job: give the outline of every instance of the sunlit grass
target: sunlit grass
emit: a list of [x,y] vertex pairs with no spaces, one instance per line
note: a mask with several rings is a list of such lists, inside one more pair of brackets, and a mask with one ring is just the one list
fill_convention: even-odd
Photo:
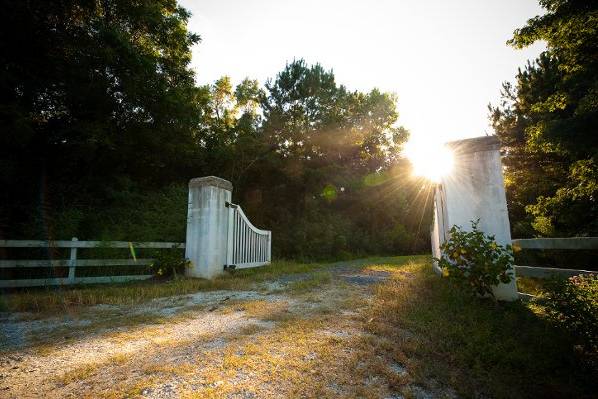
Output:
[[433,273],[427,262],[408,265],[397,270],[392,281],[378,286],[370,313],[367,328],[375,336],[395,341],[410,360],[410,373],[419,381],[434,379],[448,382],[462,397],[524,398],[529,397],[587,397],[596,383],[592,381],[588,370],[584,372],[574,353],[572,343],[544,319],[533,304],[518,303],[499,303],[470,297]]
[[257,268],[234,270],[212,280],[202,279],[181,278],[165,281],[147,281],[122,284],[75,287],[64,287],[41,289],[32,289],[6,294],[1,299],[0,307],[6,311],[13,312],[25,311],[34,312],[58,311],[99,304],[122,305],[131,305],[141,303],[157,298],[188,294],[200,291],[221,290],[243,290],[252,288],[256,283],[274,279],[285,274],[307,273],[323,268],[321,264],[313,263],[309,264],[286,261],[277,261],[266,266]]
[[330,282],[332,278],[331,272],[327,271],[319,271],[317,272],[311,273],[309,277],[296,281],[294,281],[288,284],[288,290],[297,293],[303,292],[320,287],[322,285]]
[[530,294],[536,296],[541,295],[545,288],[545,284],[546,280],[537,278],[527,277],[517,277],[517,285],[518,291],[523,293]]
[[245,315],[254,318],[261,319],[267,321],[279,321],[287,319],[290,317],[289,312],[289,303],[285,301],[252,300],[254,301],[245,301],[239,305],[232,305],[235,310],[243,311]]
[[[232,298],[221,303],[210,315],[243,317],[248,322],[216,336],[194,337],[176,335],[174,325],[185,326],[186,318],[198,316],[191,311],[169,318],[165,325],[150,319],[148,325],[104,333],[117,347],[140,338],[151,341],[152,350],[134,351],[126,356],[118,353],[99,364],[92,361],[57,376],[57,383],[77,389],[76,382],[101,390],[106,397],[138,396],[145,389],[156,389],[164,383],[179,382],[176,394],[180,397],[272,397],[406,397],[483,397],[494,398],[559,397],[590,397],[595,387],[576,359],[568,339],[546,322],[532,304],[520,303],[503,304],[472,298],[432,272],[428,256],[371,259],[325,265],[294,265],[290,262],[275,271],[268,268],[244,271],[223,278],[248,284],[299,271],[306,274],[288,279],[287,288],[257,299],[241,300]],[[388,272],[388,278],[372,285],[351,285],[338,276],[358,271],[365,275],[374,272]],[[215,339],[221,342],[215,346],[206,345]]]

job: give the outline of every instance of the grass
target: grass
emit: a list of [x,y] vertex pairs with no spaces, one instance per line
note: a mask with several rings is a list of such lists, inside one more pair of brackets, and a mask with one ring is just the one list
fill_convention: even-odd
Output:
[[314,272],[324,267],[320,264],[304,264],[287,261],[276,261],[267,266],[249,269],[241,269],[226,273],[212,280],[184,278],[163,281],[147,281],[122,284],[69,287],[57,287],[41,289],[31,289],[5,294],[0,298],[0,310],[11,312],[30,312],[39,313],[72,310],[82,306],[86,306],[102,304],[119,305],[131,305],[145,302],[152,299],[187,294],[205,290],[243,290],[252,288],[254,284],[273,279],[285,274],[305,273]]
[[88,379],[97,373],[100,365],[91,363],[93,364],[86,364],[82,366],[70,371],[63,374],[58,378],[58,382],[63,385],[67,385],[74,382],[77,382]]
[[289,306],[288,302],[278,301],[254,300],[252,301],[246,301],[241,305],[234,306],[234,309],[243,311],[247,316],[268,321],[279,321],[288,319],[290,315],[288,310]]
[[295,281],[289,283],[287,289],[292,292],[297,293],[308,291],[321,286],[321,285],[329,283],[333,277],[329,271],[319,271],[311,274],[307,278]]
[[456,389],[459,395],[466,397],[519,398],[541,397],[546,398],[591,397],[598,387],[589,370],[585,372],[574,353],[572,342],[543,319],[541,315],[534,312],[534,306],[521,303],[496,304],[491,301],[468,297],[446,281],[434,275],[428,264],[412,264],[401,269],[392,281],[378,287],[369,316],[367,330],[378,337],[389,338],[398,343],[405,357],[411,360],[411,373],[420,381],[434,379],[445,382]]
[[541,295],[545,288],[545,281],[547,280],[537,278],[527,277],[517,277],[517,285],[518,291],[536,296]]
[[[336,278],[327,265],[301,265],[288,262],[273,270],[274,265],[263,269],[241,270],[201,289],[247,288],[256,282],[272,279],[283,274],[306,273],[301,279],[292,279],[285,291],[264,299],[226,302],[217,310],[222,313],[243,311],[246,317],[264,321],[221,336],[224,344],[215,348],[203,347],[197,340],[160,342],[159,350],[137,352],[109,359],[110,368],[99,364],[84,365],[64,374],[61,379],[62,384],[82,381],[94,388],[115,378],[105,397],[136,396],[143,390],[174,380],[180,382],[180,397],[311,397],[333,397],[366,398],[395,397],[414,398],[419,397],[510,398],[592,398],[598,388],[597,380],[582,367],[568,338],[546,321],[534,303],[500,303],[469,297],[432,272],[427,256],[358,261],[355,269],[389,273],[391,278],[372,286],[355,286]],[[166,332],[159,326],[134,330],[144,336],[161,337]],[[131,331],[114,336],[115,345],[130,338]],[[534,281],[522,280],[524,284],[532,288]]]

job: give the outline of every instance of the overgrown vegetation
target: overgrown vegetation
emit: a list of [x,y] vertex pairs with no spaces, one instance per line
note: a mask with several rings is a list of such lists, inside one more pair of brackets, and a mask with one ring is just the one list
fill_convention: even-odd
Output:
[[546,281],[545,279],[526,277],[517,277],[517,284],[518,292],[520,292],[536,296],[541,295],[545,287]]
[[540,302],[544,307],[546,312],[550,319],[575,338],[578,347],[587,360],[598,370],[598,275],[579,275],[565,280],[561,279],[552,280],[547,283],[545,292]]
[[569,336],[557,330],[533,304],[505,303],[499,304],[474,297],[435,275],[426,261],[397,268],[393,280],[378,287],[366,328],[379,339],[391,339],[409,361],[409,370],[421,381],[432,379],[448,383],[463,397],[522,398],[550,397],[555,398],[591,398],[598,388],[594,372],[581,362],[574,351]]
[[506,82],[503,86],[502,102],[496,107],[491,107],[491,121],[505,151],[505,178],[511,223],[516,237],[541,236],[598,236],[598,143],[596,131],[598,124],[598,4],[594,1],[564,0],[540,0],[539,3],[547,10],[545,14],[531,19],[521,28],[516,30],[509,44],[516,48],[523,48],[539,41],[546,42],[547,50],[517,73],[515,85]]
[[439,266],[448,277],[456,283],[461,289],[481,297],[488,296],[493,296],[493,287],[501,283],[509,283],[512,279],[513,253],[510,245],[504,247],[496,243],[494,236],[488,235],[478,228],[479,221],[472,221],[471,231],[465,231],[459,226],[453,226],[449,232],[450,238],[441,245],[442,252],[441,257],[437,259]]

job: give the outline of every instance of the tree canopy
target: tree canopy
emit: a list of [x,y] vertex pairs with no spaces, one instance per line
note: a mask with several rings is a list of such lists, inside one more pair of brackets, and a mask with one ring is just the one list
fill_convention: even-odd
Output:
[[199,40],[198,36],[187,31],[186,24],[189,14],[173,0],[133,2],[123,0],[91,1],[57,1],[36,2],[14,1],[4,5],[5,21],[0,28],[0,92],[2,184],[10,190],[3,190],[3,229],[20,222],[29,223],[25,216],[42,207],[55,207],[74,198],[88,203],[104,199],[112,189],[119,190],[125,180],[133,179],[139,184],[159,184],[180,174],[183,163],[172,163],[172,158],[185,158],[192,163],[196,127],[199,122],[197,97],[201,94],[195,86],[193,73],[188,67],[191,58],[190,47]]
[[274,229],[274,253],[283,256],[331,258],[371,253],[403,253],[427,248],[427,229],[422,221],[430,215],[430,197],[421,193],[421,182],[407,178],[409,166],[396,155],[409,133],[397,124],[397,96],[374,89],[367,92],[352,91],[336,82],[333,71],[296,59],[263,85],[249,77],[236,85],[226,75],[209,85],[198,86],[190,66],[191,47],[201,39],[187,29],[189,13],[173,0],[126,1],[122,0],[52,0],[41,2],[10,1],[5,6],[5,22],[0,28],[0,127],[4,133],[0,138],[1,182],[6,189],[0,195],[0,237],[67,239],[74,235],[82,239],[185,240],[186,184],[194,176],[217,175],[234,182],[234,200],[241,202],[255,224]]
[[491,120],[506,152],[505,162],[507,187],[511,215],[515,235],[526,236],[538,234],[543,236],[566,235],[598,235],[598,227],[598,115],[598,3],[579,0],[541,0],[540,4],[548,11],[543,15],[530,19],[526,25],[515,32],[509,44],[519,49],[540,40],[547,42],[547,49],[534,62],[530,62],[517,73],[515,85],[504,83],[501,104],[491,108]]

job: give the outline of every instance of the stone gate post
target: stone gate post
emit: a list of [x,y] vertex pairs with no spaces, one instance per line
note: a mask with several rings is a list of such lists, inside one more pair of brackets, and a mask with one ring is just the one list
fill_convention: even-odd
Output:
[[212,278],[221,273],[226,262],[228,217],[228,208],[224,205],[231,200],[233,186],[230,182],[224,179],[212,176],[190,179],[189,188],[187,225],[185,257],[191,262],[191,267],[186,269],[186,275],[191,277]]
[[[440,246],[448,236],[448,230],[454,225],[460,226],[465,230],[471,230],[471,221],[479,220],[479,228],[487,234],[494,235],[497,242],[502,245],[511,244],[510,226],[502,170],[500,151],[500,142],[496,136],[486,136],[446,143],[446,146],[452,150],[454,155],[454,164],[453,169],[450,173],[443,177],[435,192],[435,224],[432,233],[433,252],[438,252]],[[500,284],[493,289],[496,299],[511,301],[519,298],[515,280],[515,271],[512,270],[513,280],[507,284]]]

